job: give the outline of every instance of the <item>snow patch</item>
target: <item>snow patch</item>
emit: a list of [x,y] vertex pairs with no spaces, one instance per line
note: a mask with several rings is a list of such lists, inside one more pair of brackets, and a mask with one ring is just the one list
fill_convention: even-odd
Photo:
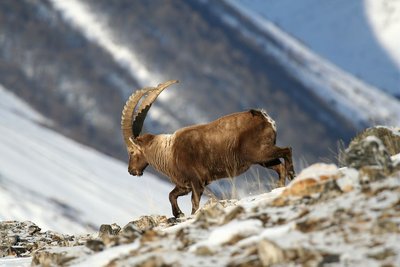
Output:
[[302,180],[309,179],[311,178],[317,180],[315,181],[319,181],[321,177],[330,177],[334,176],[338,173],[338,169],[336,165],[332,164],[316,163],[302,170],[298,176],[294,179],[292,183],[289,184],[289,187],[295,183]]
[[194,251],[198,248],[202,246],[213,247],[218,247],[218,246],[228,242],[237,236],[243,236],[243,237],[255,234],[261,231],[262,227],[261,221],[257,220],[247,220],[245,221],[233,221],[225,225],[215,229],[210,233],[207,239],[203,241],[198,243],[190,248],[190,251]]

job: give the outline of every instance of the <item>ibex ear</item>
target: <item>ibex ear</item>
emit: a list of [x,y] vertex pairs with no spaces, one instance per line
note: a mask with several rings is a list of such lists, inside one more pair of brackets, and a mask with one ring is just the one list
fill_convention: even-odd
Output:
[[132,146],[136,149],[141,150],[141,148],[140,144],[137,139],[132,136],[129,138],[129,142],[130,141]]

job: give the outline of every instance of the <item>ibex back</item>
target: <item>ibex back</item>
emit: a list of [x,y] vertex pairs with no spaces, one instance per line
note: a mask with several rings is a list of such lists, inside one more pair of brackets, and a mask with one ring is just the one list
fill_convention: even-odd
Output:
[[176,186],[169,194],[173,216],[178,217],[183,215],[177,203],[177,198],[192,192],[192,215],[199,207],[199,202],[205,187],[213,181],[221,178],[237,176],[248,170],[251,165],[258,164],[264,167],[275,170],[279,176],[279,184],[284,184],[286,177],[292,180],[295,174],[293,168],[291,147],[281,148],[276,146],[276,128],[275,123],[264,110],[253,110],[235,113],[222,117],[208,124],[194,125],[180,129],[172,134],[163,134],[159,135],[147,134],[140,135],[144,120],[153,102],[164,89],[179,81],[168,81],[155,87],[150,87],[139,90],[132,94],[126,103],[123,111],[121,124],[125,143],[129,154],[129,165],[128,170],[130,174],[140,176],[149,164],[157,170],[169,177]]

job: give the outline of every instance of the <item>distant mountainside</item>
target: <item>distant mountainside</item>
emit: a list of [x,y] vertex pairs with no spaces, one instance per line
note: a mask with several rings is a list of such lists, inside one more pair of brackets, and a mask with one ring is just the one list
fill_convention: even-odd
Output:
[[[245,6],[233,1],[226,2],[214,2],[214,12],[221,17],[225,24],[235,29],[250,40],[266,54],[274,59],[308,90],[334,112],[339,114],[353,125],[360,129],[372,125],[400,125],[400,101],[382,90],[370,85],[350,74],[318,55],[298,40],[283,31],[276,25]],[[326,123],[331,122],[327,119]]]
[[119,120],[121,108],[124,102],[123,93],[139,86],[137,82],[128,75],[126,71],[113,61],[112,57],[95,44],[86,39],[82,34],[63,21],[59,13],[55,11],[49,1],[0,1],[0,19],[2,26],[0,30],[0,83],[17,94],[54,122],[54,127],[62,133],[79,141],[95,147],[104,153],[121,156],[122,142],[119,131]]
[[[0,86],[0,148],[0,221],[17,220],[39,221],[44,229],[74,234],[96,229],[103,223],[117,221],[121,223],[127,223],[135,217],[148,213],[155,213],[171,215],[168,193],[173,187],[160,180],[155,176],[147,173],[141,178],[133,177],[128,174],[125,164],[113,158],[102,154],[86,146],[81,145],[53,131],[42,126],[46,119],[32,109],[24,102]],[[189,202],[187,198],[184,204],[185,212],[189,211]]]
[[373,0],[355,1],[340,0],[331,2],[332,1],[307,0],[297,1],[283,0],[279,1],[267,0],[237,0],[228,2],[233,2],[239,5],[243,9],[247,9],[259,14],[296,38],[315,52],[350,73],[390,94],[400,97],[400,2],[396,0],[387,0],[377,1]]
[[222,17],[214,12],[215,5],[205,5],[197,1],[109,1],[105,0],[65,1],[1,1],[0,6],[0,20],[4,26],[0,28],[0,82],[32,105],[54,123],[50,126],[62,133],[105,153],[121,159],[127,159],[119,127],[121,110],[126,99],[133,90],[143,86],[153,86],[162,80],[178,79],[182,82],[177,86],[168,90],[153,107],[145,124],[146,129],[156,133],[173,131],[185,125],[213,120],[222,115],[251,108],[265,108],[278,123],[278,144],[293,146],[296,161],[314,162],[317,158],[334,159],[338,140],[347,141],[359,129],[332,106],[323,101],[311,92],[273,57],[267,54],[250,39],[225,23]]

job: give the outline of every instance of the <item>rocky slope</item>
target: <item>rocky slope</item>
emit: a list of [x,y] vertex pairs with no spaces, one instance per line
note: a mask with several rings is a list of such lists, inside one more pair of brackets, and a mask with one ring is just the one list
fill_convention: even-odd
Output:
[[[390,150],[400,144],[400,129],[378,128],[356,139],[342,154],[342,167],[318,163],[306,168],[287,186],[268,193],[239,200],[209,200],[195,215],[177,220],[160,216],[143,216],[121,228],[115,224],[101,226],[99,232],[80,236],[63,235],[51,232],[41,232],[39,227],[30,222],[1,222],[0,227],[0,252],[3,258],[0,263],[15,262],[15,257],[31,257],[29,260],[22,258],[21,264],[32,261],[32,265],[52,266],[56,265],[69,266],[269,266],[341,266],[345,265],[372,266],[398,266],[400,262],[400,162],[399,151]],[[386,148],[390,136],[390,149]]]

